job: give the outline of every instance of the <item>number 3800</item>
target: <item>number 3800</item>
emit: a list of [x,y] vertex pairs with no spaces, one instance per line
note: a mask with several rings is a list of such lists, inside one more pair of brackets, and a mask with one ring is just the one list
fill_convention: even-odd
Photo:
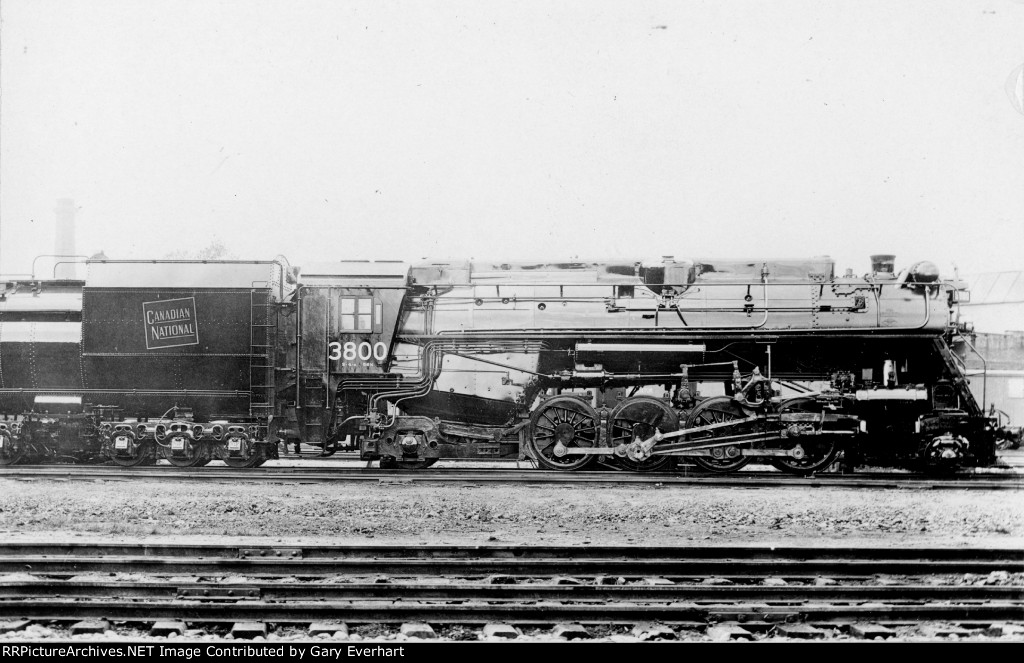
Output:
[[387,346],[381,342],[374,343],[364,342],[359,343],[351,342],[347,342],[343,344],[339,342],[333,342],[329,343],[329,360],[336,360],[342,359],[348,361],[358,360],[368,361],[372,358],[382,362],[387,357]]

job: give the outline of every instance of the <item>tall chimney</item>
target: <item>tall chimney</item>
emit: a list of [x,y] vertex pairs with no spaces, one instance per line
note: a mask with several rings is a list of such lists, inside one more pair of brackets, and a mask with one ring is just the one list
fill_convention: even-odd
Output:
[[54,279],[68,279],[72,280],[77,278],[77,265],[73,262],[74,258],[69,257],[75,255],[75,207],[73,199],[60,197],[57,201],[56,214],[56,229],[54,254],[58,256],[70,256],[54,258],[56,265],[54,272]]

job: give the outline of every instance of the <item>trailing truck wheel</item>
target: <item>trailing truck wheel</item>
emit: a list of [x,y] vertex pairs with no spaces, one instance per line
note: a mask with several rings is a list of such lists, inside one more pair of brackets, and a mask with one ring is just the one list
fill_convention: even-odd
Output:
[[[769,462],[775,467],[784,472],[800,475],[808,475],[828,467],[834,460],[838,452],[838,445],[835,437],[826,435],[812,435],[800,436],[789,436],[780,446],[787,451],[798,450],[803,456],[773,457]],[[779,407],[779,413],[798,412],[819,414],[822,407],[809,397],[797,397],[786,401]]]
[[537,459],[539,464],[549,469],[564,470],[576,470],[584,468],[596,460],[596,456],[566,453],[572,449],[596,447],[599,438],[598,429],[598,416],[591,406],[577,398],[568,395],[553,397],[541,404],[531,417],[530,435],[527,442],[532,453]]
[[[638,396],[626,400],[617,406],[610,416],[608,437],[611,447],[618,447],[623,444],[628,445],[637,440],[642,441],[648,439],[659,430],[663,433],[673,432],[679,429],[679,419],[677,413],[662,400],[649,396]],[[622,467],[631,471],[646,472],[661,470],[671,466],[675,458],[671,456],[655,455],[643,460],[634,460],[628,457],[616,457],[615,461]]]
[[[691,411],[686,423],[686,428],[693,428],[728,422],[747,418],[747,413],[729,396],[718,396],[704,400]],[[715,456],[694,456],[690,457],[702,469],[717,473],[728,473],[736,471],[748,464],[751,458],[738,454],[739,447],[714,447],[710,450]],[[735,426],[727,426],[687,436],[688,442],[751,432],[752,422]]]
[[0,466],[12,465],[17,463],[25,457],[25,445],[10,434],[8,430],[4,429],[0,429]]

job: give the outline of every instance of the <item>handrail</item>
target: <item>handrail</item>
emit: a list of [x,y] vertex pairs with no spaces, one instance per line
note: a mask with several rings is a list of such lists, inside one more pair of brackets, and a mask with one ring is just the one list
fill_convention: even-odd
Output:
[[31,278],[35,280],[36,266],[37,261],[41,258],[72,258],[88,260],[89,256],[74,254],[39,254],[33,260]]
[[63,261],[59,261],[55,262],[53,269],[53,279],[56,280],[56,273],[59,266],[65,264],[82,264],[83,260],[73,260],[69,261],[65,260]]

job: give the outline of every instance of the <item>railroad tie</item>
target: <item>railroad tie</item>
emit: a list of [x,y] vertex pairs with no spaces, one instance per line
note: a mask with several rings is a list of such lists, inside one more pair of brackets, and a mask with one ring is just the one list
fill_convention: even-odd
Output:
[[31,620],[0,620],[0,633],[5,633],[19,631],[26,629],[31,624]]
[[943,625],[925,625],[922,629],[922,633],[928,637],[939,638],[946,638],[951,636],[955,636],[959,638],[967,637],[973,634],[972,631],[953,625]]
[[791,624],[785,623],[777,626],[776,631],[778,635],[785,637],[799,639],[821,639],[825,638],[826,632],[807,624],[801,623]]
[[237,622],[233,624],[230,632],[231,636],[237,639],[252,639],[258,637],[266,638],[267,632],[267,627],[265,623],[259,622]]
[[635,624],[631,634],[643,641],[656,640],[673,640],[677,638],[676,633],[669,627],[662,625],[646,622]]
[[731,622],[725,622],[715,626],[709,627],[706,633],[712,640],[721,642],[738,639],[754,640],[754,634],[741,626],[737,623]]
[[340,638],[348,638],[349,634],[349,630],[347,624],[343,622],[317,622],[310,625],[308,630],[308,634],[313,637],[327,637],[332,636]]
[[999,637],[1010,636],[1024,639],[1024,626],[1019,624],[1007,623],[995,623],[987,627],[984,632],[986,636]]
[[110,629],[110,625],[108,621],[101,619],[96,620],[84,620],[76,623],[71,626],[70,631],[72,635],[83,634],[90,634],[103,633]]
[[177,620],[170,620],[166,621],[158,621],[153,624],[148,633],[152,636],[167,636],[173,634],[177,636],[183,636],[186,629],[185,623]]
[[487,639],[515,639],[522,635],[520,631],[511,625],[500,623],[488,623],[483,628],[483,636]]
[[552,628],[551,633],[554,637],[564,638],[568,640],[579,639],[589,639],[593,637],[582,625],[569,623],[560,623]]
[[858,638],[869,639],[894,637],[897,634],[893,630],[881,625],[872,623],[861,623],[850,625],[849,630],[850,634]]
[[675,584],[674,582],[666,578],[662,577],[648,577],[644,578],[644,584],[651,586],[670,586]]
[[400,630],[401,634],[407,637],[411,637],[425,639],[432,639],[436,638],[436,634],[431,626],[425,623],[403,623]]

